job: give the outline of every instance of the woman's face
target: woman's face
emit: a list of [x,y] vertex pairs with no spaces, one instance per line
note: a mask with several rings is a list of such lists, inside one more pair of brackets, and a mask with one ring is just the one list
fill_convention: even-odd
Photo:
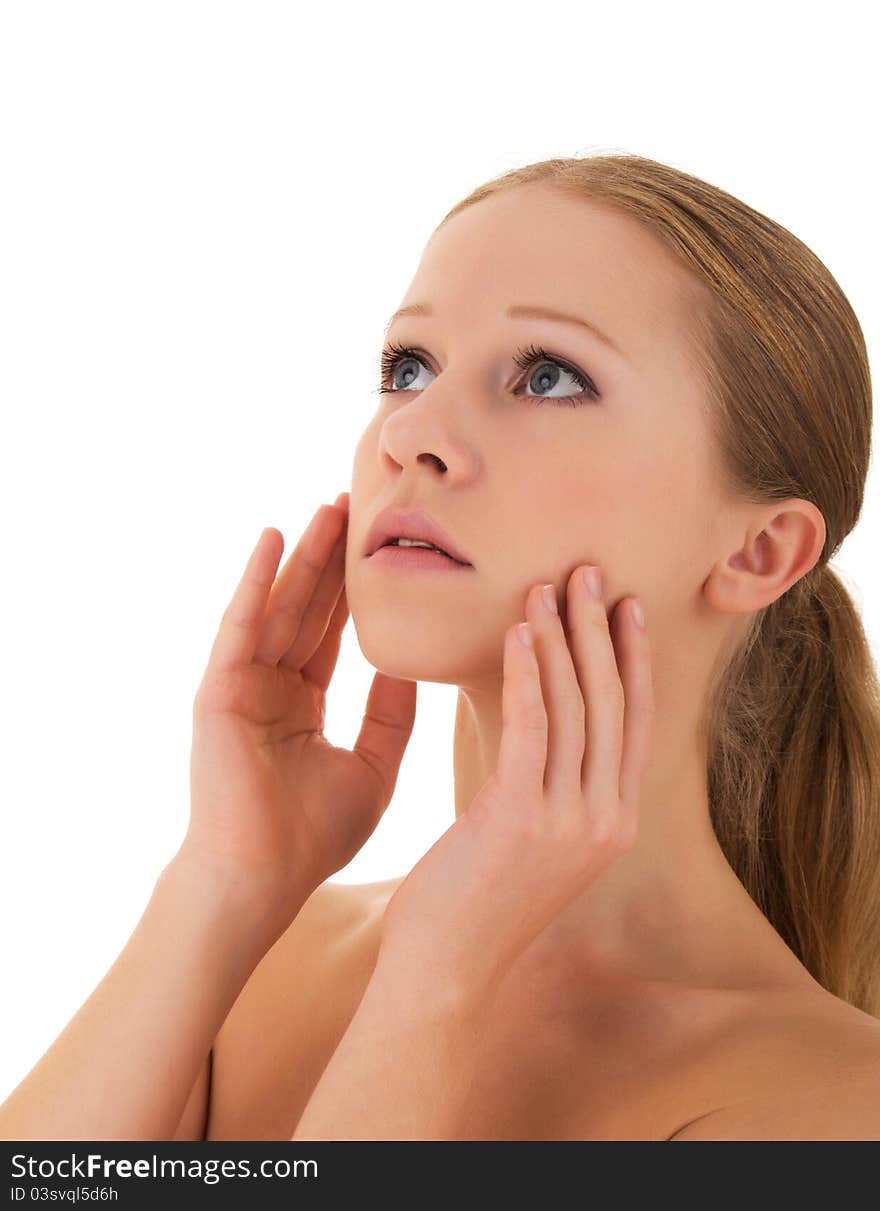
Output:
[[[682,636],[714,560],[713,529],[721,504],[700,372],[689,360],[685,332],[690,278],[671,253],[637,221],[598,203],[573,199],[545,185],[533,184],[484,200],[453,217],[429,241],[401,307],[423,303],[432,313],[397,317],[388,329],[386,342],[414,349],[389,369],[380,403],[357,445],[351,481],[345,592],[361,648],[370,664],[389,675],[476,688],[497,686],[503,669],[503,630],[524,617],[525,596],[534,583],[554,583],[564,624],[567,580],[577,565],[589,561],[601,567],[606,607],[633,593],[643,601],[654,645]],[[448,572],[394,570],[366,557],[366,535],[377,513],[388,507],[425,509],[453,538],[474,567]],[[538,307],[593,324],[615,347],[580,324],[506,314],[511,307]],[[545,350],[524,370],[513,359],[531,346]]]

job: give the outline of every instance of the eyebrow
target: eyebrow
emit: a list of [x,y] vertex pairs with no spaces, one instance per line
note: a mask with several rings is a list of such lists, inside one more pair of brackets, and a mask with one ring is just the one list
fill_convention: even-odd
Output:
[[[570,316],[550,308],[536,305],[513,305],[507,309],[506,316],[513,318],[545,319],[586,329],[625,360],[630,360],[619,346],[591,323],[581,318]],[[385,335],[396,319],[408,316],[429,316],[434,314],[434,308],[428,303],[415,303],[401,308],[392,315],[384,330]]]

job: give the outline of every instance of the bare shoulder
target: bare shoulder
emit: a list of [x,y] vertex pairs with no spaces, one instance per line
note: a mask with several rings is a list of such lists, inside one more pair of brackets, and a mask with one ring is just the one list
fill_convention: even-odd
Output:
[[294,951],[308,945],[315,954],[320,954],[324,946],[346,946],[355,939],[364,941],[364,935],[377,921],[400,879],[364,883],[346,883],[327,880],[316,889],[302,907],[297,916],[275,945],[273,961],[287,962]]
[[817,984],[812,990],[781,992],[763,1000],[761,1013],[744,1019],[737,1033],[728,1039],[722,1062],[725,1077],[723,1102],[701,1107],[697,1115],[668,1138],[675,1140],[880,1140],[880,1020],[828,992]]
[[282,997],[300,984],[331,981],[353,954],[363,950],[376,918],[376,907],[384,885],[380,883],[349,884],[327,880],[316,888],[289,926],[263,958],[250,978],[227,1020],[227,1025],[252,1008],[261,1012],[266,1003],[275,1004]]
[[350,1021],[368,983],[378,950],[379,904],[390,895],[393,881],[385,883],[349,884],[327,880],[316,888],[289,926],[254,969],[215,1038],[208,1139],[289,1139],[306,1101]]
[[338,930],[346,930],[362,923],[371,903],[369,891],[373,884],[349,884],[327,880],[316,889],[305,903],[294,921],[279,941],[283,944],[299,932],[316,929],[320,932],[332,933]]
[[386,880],[362,883],[346,883],[326,881],[316,891],[299,913],[300,929],[317,930],[326,937],[333,935],[346,937],[354,930],[360,935],[381,922],[381,917],[389,899],[400,882],[401,877]]

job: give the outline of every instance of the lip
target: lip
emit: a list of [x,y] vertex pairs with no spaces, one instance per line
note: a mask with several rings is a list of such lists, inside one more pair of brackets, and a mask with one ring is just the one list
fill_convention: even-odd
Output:
[[473,570],[472,565],[459,563],[443,554],[423,548],[402,548],[390,545],[381,546],[369,559],[372,565],[383,570],[401,572],[432,572],[449,574]]
[[366,557],[371,557],[392,538],[399,537],[430,542],[446,551],[459,565],[474,566],[452,536],[439,525],[428,513],[420,509],[403,510],[390,508],[379,513],[372,523],[366,539],[364,553]]

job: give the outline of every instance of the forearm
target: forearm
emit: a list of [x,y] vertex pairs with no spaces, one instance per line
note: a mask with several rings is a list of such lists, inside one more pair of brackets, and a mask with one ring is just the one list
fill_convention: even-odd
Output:
[[478,1007],[455,1003],[439,1004],[435,998],[420,999],[414,992],[402,995],[376,978],[368,986],[361,1003],[309,1099],[291,1140],[450,1140],[461,1138],[467,1119],[467,1104],[473,1073],[481,1045],[481,1016]]
[[268,945],[258,944],[259,929],[238,895],[180,861],[172,860],[160,875],[146,909],[125,948],[97,988],[36,1065],[0,1107],[0,1138],[54,1140],[167,1140],[173,1136],[200,1068],[225,1017]]

